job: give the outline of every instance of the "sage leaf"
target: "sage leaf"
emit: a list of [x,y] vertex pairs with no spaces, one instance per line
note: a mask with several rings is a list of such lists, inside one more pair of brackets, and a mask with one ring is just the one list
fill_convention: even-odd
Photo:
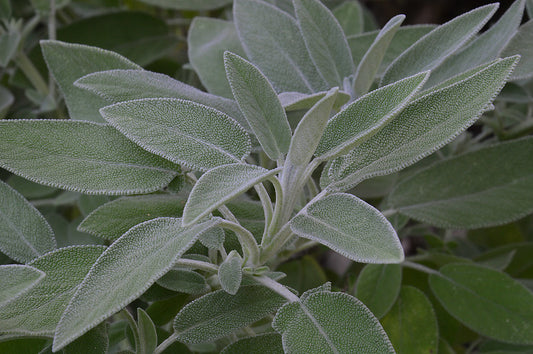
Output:
[[191,24],[188,33],[188,54],[191,65],[198,75],[204,87],[211,93],[228,98],[233,98],[232,91],[226,78],[226,71],[224,66],[223,53],[229,51],[244,57],[245,53],[239,40],[235,26],[233,22],[212,18],[196,17]]
[[22,263],[26,263],[56,248],[56,242],[52,228],[38,210],[21,195],[15,190],[5,183],[0,180],[0,250],[12,259]]
[[334,8],[332,12],[335,17],[339,23],[344,32],[345,36],[357,35],[363,32],[363,10],[361,6],[358,1],[346,1],[338,6]]
[[379,322],[365,306],[359,300],[345,293],[335,293],[324,291],[320,291],[310,294],[300,302],[294,302],[284,305],[277,313],[272,325],[274,329],[282,335],[284,353],[394,353],[392,346]]
[[45,277],[45,273],[36,268],[25,265],[8,264],[10,265],[0,265],[0,283],[2,284],[2,288],[0,288],[0,308],[9,301],[16,298],[36,285]]
[[7,113],[10,107],[14,102],[14,97],[12,93],[7,89],[0,85],[0,119],[3,119]]
[[[501,89],[517,61],[516,57],[495,60],[490,66],[482,66],[481,70],[475,71],[471,76],[444,88],[427,94],[413,101],[405,107],[399,115],[369,140],[359,146],[348,154],[334,160],[328,172],[329,178],[334,182],[330,185],[330,189],[347,190],[365,179],[395,172],[410,165],[442,147],[473,123],[485,110],[487,106]],[[432,106],[432,111],[426,108]],[[454,106],[449,106],[452,101]]]
[[435,163],[399,183],[389,196],[389,200],[391,207],[412,218],[441,227],[450,228],[477,228],[509,223],[533,212],[533,167],[530,162],[530,158],[533,154],[533,138],[529,137],[498,144]]
[[398,354],[422,353],[437,353],[439,335],[437,319],[431,303],[421,290],[411,286],[403,286],[396,302],[386,316],[380,320],[391,341],[394,348]]
[[235,295],[231,295],[223,290],[217,290],[187,304],[178,314],[174,320],[173,326],[179,341],[192,344],[212,341],[225,336],[241,328],[253,323],[274,312],[287,301],[275,292],[265,287],[257,285],[241,287]]
[[533,51],[531,48],[533,41],[533,20],[530,20],[522,25],[503,51],[501,56],[506,56],[510,54],[521,54],[521,60],[511,75],[512,80],[530,79],[533,75]]
[[320,160],[325,160],[345,154],[374,135],[392,119],[408,104],[423,85],[430,73],[424,72],[370,92],[349,105],[328,121],[323,135],[317,148],[315,154]]
[[358,277],[355,289],[355,296],[367,306],[377,318],[381,318],[389,311],[396,301],[400,292],[402,277],[402,270],[400,265],[396,264],[367,264],[362,270]]
[[[283,92],[278,95],[279,100],[286,111],[306,110],[310,108],[317,103],[317,102],[328,94],[328,91],[324,91],[313,94],[305,94],[297,92]],[[339,91],[337,95],[336,100],[333,106],[334,109],[338,110],[347,103],[351,99],[350,95],[344,92]]]
[[320,198],[309,204],[303,209],[291,220],[290,225],[293,232],[299,236],[316,241],[327,246],[337,252],[354,261],[368,263],[398,263],[404,259],[403,250],[395,231],[385,217],[377,210],[365,202],[350,194],[337,193]]
[[229,82],[234,96],[249,125],[262,147],[264,151],[272,160],[276,160],[283,156],[288,150],[292,134],[287,117],[274,89],[266,77],[253,64],[238,56],[227,51],[224,55],[224,60],[227,77]]
[[531,305],[533,298],[533,293],[518,282],[507,275],[495,270],[471,264],[450,264],[441,268],[439,273],[429,275],[429,284],[436,297],[448,312],[468,327],[484,336],[506,342],[517,344],[533,344],[533,309]]
[[56,41],[44,40],[40,42],[41,46],[44,57],[49,69],[63,94],[69,113],[71,119],[78,120],[86,120],[98,122],[103,122],[98,110],[103,107],[109,104],[100,97],[87,95],[86,91],[76,87],[72,84],[79,78],[90,73],[106,70],[115,69],[133,69],[138,70],[143,68],[116,53],[98,48],[84,45],[67,43]]
[[232,295],[236,294],[241,284],[242,278],[242,270],[243,260],[237,251],[233,250],[223,262],[219,266],[218,274],[221,286],[223,290]]
[[176,166],[141,149],[110,126],[89,122],[58,120],[9,120],[0,122],[0,166],[31,181],[58,188],[90,194],[105,194],[112,195],[146,193],[158,190],[169,183],[177,175]]
[[200,236],[199,240],[204,246],[208,248],[217,250],[224,245],[225,237],[225,233],[224,229],[220,228],[214,228],[206,232]]
[[122,133],[145,149],[163,157],[171,161],[185,165],[193,169],[204,171],[221,165],[238,162],[250,153],[251,145],[249,137],[242,127],[232,119],[223,113],[212,108],[189,101],[168,98],[164,99],[155,98],[134,100],[115,104],[101,109],[102,116]]
[[110,246],[97,261],[78,288],[64,312],[58,325],[54,339],[53,350],[57,351],[91,329],[138,297],[165,273],[169,271],[177,259],[192,246],[199,236],[219,223],[219,219],[213,219],[186,229],[181,226],[182,221],[178,218],[158,218],[138,225],[127,232]]
[[52,336],[63,312],[76,289],[96,260],[106,248],[102,246],[74,246],[56,250],[46,254],[27,264],[46,274],[42,281],[12,301],[0,306],[0,327],[4,333],[44,336]]
[[274,333],[266,333],[268,334],[257,335],[257,336],[241,339],[235,342],[224,348],[221,352],[221,354],[237,354],[248,353],[277,354],[284,354],[281,338],[280,334]]
[[157,337],[156,328],[152,320],[148,314],[141,308],[137,308],[137,314],[139,335],[139,339],[141,346],[137,352],[144,353],[153,353],[157,346],[158,342]]
[[202,294],[208,291],[209,287],[204,277],[200,274],[194,271],[185,269],[172,269],[157,281],[157,284],[167,289],[178,292],[194,295]]
[[[107,353],[109,348],[109,342],[110,340],[108,330],[108,326],[105,322],[94,328],[73,342],[63,349],[62,354],[84,354]],[[44,354],[42,351],[40,354]]]
[[21,36],[19,32],[15,31],[9,31],[8,31],[0,33],[0,67],[5,68],[9,63],[15,56],[17,52],[17,49],[19,45],[21,40]]
[[308,51],[311,58],[319,74],[330,87],[342,87],[345,78],[353,74],[355,70],[349,46],[341,26],[327,7],[317,0],[293,0],[297,21]]
[[205,217],[212,211],[230,200],[243,193],[257,184],[271,177],[279,171],[279,169],[271,170],[267,170],[259,166],[243,164],[231,164],[222,166],[213,169],[203,174],[194,186],[189,196],[183,212],[183,222],[185,226],[190,225]]
[[304,40],[299,30],[296,20],[287,13],[267,3],[256,0],[235,0],[233,9],[234,20],[240,40],[247,56],[270,80],[277,92],[292,91],[306,93],[322,91],[328,88],[326,84],[317,72],[314,66],[310,65],[311,60],[308,54]]
[[158,6],[166,9],[185,10],[189,10],[200,11],[211,10],[216,9],[222,7],[231,3],[231,0],[196,0],[192,1],[188,0],[139,0],[147,4]]
[[409,76],[424,70],[430,70],[436,67],[440,64],[448,57],[454,53],[479,31],[494,13],[497,8],[497,4],[490,4],[475,9],[455,18],[448,22],[439,26],[417,41],[397,58],[388,68],[384,74],[381,83],[386,84],[396,81],[404,77]]

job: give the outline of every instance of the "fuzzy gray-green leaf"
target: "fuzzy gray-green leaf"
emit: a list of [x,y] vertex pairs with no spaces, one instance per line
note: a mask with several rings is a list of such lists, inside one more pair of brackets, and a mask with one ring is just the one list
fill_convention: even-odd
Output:
[[[328,94],[328,91],[325,91],[312,94],[305,94],[297,92],[283,92],[278,95],[278,97],[283,107],[287,111],[306,110],[310,108],[314,105],[321,99]],[[346,104],[350,99],[350,95],[345,92],[339,91],[335,102],[333,108],[337,110]]]
[[336,18],[340,25],[343,31],[346,36],[356,35],[362,32],[364,23],[363,18],[363,10],[361,6],[358,1],[345,1],[345,2],[333,9],[332,13]]
[[27,265],[8,264],[10,265],[0,265],[0,283],[2,286],[0,289],[0,307],[9,301],[16,298],[36,285],[45,277],[45,273],[38,269]]
[[220,264],[218,272],[219,279],[223,290],[232,295],[236,294],[241,284],[242,278],[242,267],[243,261],[238,252],[233,250],[224,261]]
[[503,51],[501,56],[520,54],[521,58],[519,63],[516,68],[511,77],[512,80],[528,79],[533,76],[533,20],[530,20],[522,25]]
[[159,279],[157,280],[157,284],[167,289],[177,292],[195,295],[204,293],[208,291],[209,287],[204,276],[194,271],[186,269],[172,269]]
[[139,334],[139,340],[142,348],[138,348],[138,353],[144,353],[149,354],[153,353],[157,346],[158,342],[157,337],[156,328],[152,320],[148,314],[141,308],[137,308],[137,314]]

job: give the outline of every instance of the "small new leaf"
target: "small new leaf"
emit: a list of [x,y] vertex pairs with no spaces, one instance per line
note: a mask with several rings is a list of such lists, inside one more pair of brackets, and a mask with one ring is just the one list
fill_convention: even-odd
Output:
[[234,250],[230,252],[230,253],[224,262],[220,264],[218,272],[219,280],[222,287],[226,292],[232,295],[236,294],[241,284],[242,278],[242,267],[243,261],[238,252]]

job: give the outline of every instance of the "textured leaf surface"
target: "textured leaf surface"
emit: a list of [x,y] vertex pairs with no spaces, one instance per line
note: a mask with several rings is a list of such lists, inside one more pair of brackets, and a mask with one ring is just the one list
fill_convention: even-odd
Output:
[[267,170],[258,166],[243,164],[231,164],[218,167],[207,172],[200,178],[193,188],[184,209],[183,216],[184,225],[189,225],[194,223],[206,216],[212,211],[226,202],[243,193],[257,184],[276,174],[280,170]]
[[139,0],[142,2],[153,5],[168,9],[183,10],[210,10],[225,6],[225,5],[230,4],[232,0],[193,0],[195,1],[187,0]]
[[236,294],[241,284],[242,278],[242,267],[243,261],[238,252],[233,250],[224,261],[224,262],[220,264],[218,272],[219,279],[223,290],[232,295]]
[[269,79],[278,92],[291,91],[309,93],[326,90],[327,86],[314,67],[307,52],[306,46],[295,19],[285,12],[269,4],[256,0],[234,0],[234,18],[240,40],[249,59],[258,66]]
[[278,333],[267,333],[269,334],[258,335],[258,336],[241,339],[224,348],[220,354],[238,354],[247,353],[251,354],[255,353],[268,354],[284,354],[281,337]]
[[404,286],[401,290],[398,299],[390,311],[381,321],[383,327],[387,333],[395,349],[398,354],[425,353],[437,353],[439,336],[437,319],[431,303],[423,292],[414,287],[408,286]]
[[210,289],[204,277],[200,273],[185,269],[172,269],[157,281],[157,284],[167,289],[178,292],[195,295],[204,293]]
[[35,286],[14,300],[0,307],[0,327],[2,332],[7,333],[37,335],[52,336],[63,312],[76,289],[98,257],[103,253],[105,246],[75,246],[57,250],[46,254],[28,264],[45,273],[44,279]]
[[223,113],[212,108],[189,101],[174,99],[160,99],[155,98],[129,101],[112,105],[100,110],[104,118],[125,135],[145,149],[174,162],[183,164],[195,169],[204,171],[217,166],[241,161],[246,156],[250,153],[251,145],[248,135],[238,123]]
[[527,79],[533,77],[533,20],[530,20],[520,27],[518,33],[516,33],[502,53],[502,56],[520,54],[521,58],[519,63],[510,78],[514,80],[519,79]]
[[339,23],[345,35],[348,36],[359,34],[363,31],[363,10],[359,2],[355,1],[346,1],[340,5],[335,8],[332,12],[335,17]]
[[89,95],[83,90],[74,86],[73,83],[81,77],[90,73],[106,70],[117,69],[141,69],[141,67],[116,53],[98,48],[76,44],[72,44],[56,41],[41,41],[41,48],[49,69],[53,75],[64,97],[71,119],[103,122],[98,109],[107,105],[106,101],[99,97]]
[[0,283],[2,286],[0,289],[0,307],[10,300],[14,299],[25,292],[29,290],[44,279],[45,273],[36,268],[30,266],[10,264],[11,265],[0,265]]
[[400,290],[402,278],[402,270],[400,265],[394,264],[368,264],[363,269],[358,277],[355,290],[355,296],[367,306],[377,318],[382,318],[390,309],[396,301]]
[[450,21],[438,27],[420,39],[399,56],[389,67],[382,77],[382,84],[390,83],[425,70],[431,70],[440,64],[449,56],[455,52],[479,31],[497,9],[497,5],[491,4],[476,9],[457,17]]
[[354,186],[364,179],[387,174],[400,170],[428,155],[450,141],[474,122],[501,89],[504,83],[516,62],[516,57],[499,60],[466,78],[449,86],[428,94],[412,102],[393,120],[369,140],[358,147],[347,155],[337,158],[333,163],[328,173],[331,180],[335,181],[330,188],[346,190]]
[[53,231],[45,219],[36,208],[15,190],[5,183],[0,180],[0,250],[12,259],[22,263],[26,263],[56,248],[56,243]]
[[504,273],[484,267],[466,264],[449,264],[440,269],[440,274],[431,274],[429,278],[430,287],[435,295],[448,312],[467,326],[482,335],[502,341],[518,344],[533,344],[533,306],[533,293],[516,281]]
[[319,242],[350,259],[358,262],[373,263],[397,263],[403,260],[403,250],[395,231],[385,217],[376,209],[353,195],[337,193],[321,198],[308,205],[293,218],[290,223],[291,229],[299,236]]
[[303,302],[295,302],[287,304],[280,309],[274,319],[273,326],[275,330],[282,334],[283,346],[286,353],[394,353],[392,346],[379,322],[372,314],[359,300],[345,293],[334,293],[322,291],[309,294]]
[[157,346],[158,342],[156,328],[152,320],[148,314],[141,308],[137,308],[137,314],[139,334],[139,340],[141,344],[141,349],[138,351],[141,353],[153,353]]
[[58,325],[54,340],[54,350],[58,350],[100,323],[135,299],[151,286],[154,282],[169,270],[175,262],[186,250],[192,246],[200,234],[215,226],[219,222],[217,218],[188,228],[181,227],[181,219],[175,218],[157,218],[143,223],[131,229],[109,247],[93,266],[71,300]]
[[175,176],[177,167],[162,159],[143,150],[127,139],[112,127],[88,122],[49,120],[11,120],[9,121],[0,121],[0,166],[12,172],[35,182],[59,188],[91,194],[108,194],[113,195],[124,194],[145,193],[157,190],[168,184]]
[[275,91],[266,77],[253,64],[238,56],[230,52],[226,52],[224,58],[227,76],[229,82],[234,96],[249,125],[266,153],[272,160],[276,160],[285,154],[288,150],[292,134],[285,111],[280,102]]
[[511,222],[533,212],[533,166],[530,161],[533,154],[533,137],[498,144],[471,152],[436,163],[400,183],[390,194],[390,206],[410,217],[441,227],[450,228],[475,228],[492,226]]
[[249,325],[274,312],[287,300],[264,286],[253,285],[241,287],[236,295],[231,295],[222,290],[218,290],[202,297],[188,304],[179,312],[174,321],[174,329],[178,335],[178,340],[187,343],[199,343],[211,341],[225,336],[242,327]]

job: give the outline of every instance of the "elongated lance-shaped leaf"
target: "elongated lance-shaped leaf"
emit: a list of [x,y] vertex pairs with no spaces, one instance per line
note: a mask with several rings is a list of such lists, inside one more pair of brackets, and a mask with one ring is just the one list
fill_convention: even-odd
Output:
[[[325,91],[312,94],[305,94],[297,92],[283,92],[278,95],[278,97],[283,107],[287,111],[306,110],[310,108],[318,102],[322,98],[328,94],[328,91]],[[333,108],[337,110],[346,104],[351,98],[349,94],[345,92],[339,91],[335,102]]]
[[21,263],[26,263],[56,248],[56,243],[53,231],[49,224],[36,208],[15,190],[5,183],[0,180],[0,250],[9,257]]
[[157,280],[157,284],[167,289],[178,292],[195,295],[201,294],[207,292],[210,288],[205,279],[202,275],[194,271],[187,269],[172,269],[159,279]]
[[278,92],[291,91],[306,93],[316,92],[326,90],[328,86],[316,71],[307,52],[306,46],[298,27],[296,20],[287,13],[267,3],[256,0],[234,0],[234,19],[238,34],[247,56],[268,78]]
[[430,70],[436,67],[456,51],[478,32],[494,13],[499,5],[492,4],[483,6],[457,17],[446,23],[438,27],[420,39],[399,56],[389,67],[382,77],[382,84],[387,84],[425,70]]
[[268,288],[258,285],[242,286],[235,295],[231,295],[223,290],[217,290],[187,304],[178,314],[174,320],[173,326],[177,336],[177,340],[186,343],[199,343],[212,341],[225,336],[240,328],[247,326],[274,312],[288,300]]
[[231,0],[197,0],[193,1],[187,0],[140,0],[140,1],[148,4],[157,6],[168,9],[183,10],[203,11],[216,9],[222,7],[231,3]]
[[332,12],[336,18],[342,28],[345,35],[348,36],[360,34],[363,30],[364,21],[363,18],[363,10],[359,2],[355,1],[347,1],[334,8]]
[[[423,96],[412,102],[394,119],[368,141],[359,146],[347,155],[338,158],[334,160],[328,172],[330,178],[333,182],[329,188],[340,190],[347,190],[367,178],[392,173],[408,166],[442,147],[473,123],[487,107],[501,89],[517,61],[517,56],[504,59],[498,59],[489,66],[482,66],[481,70],[474,72],[471,76],[449,86]],[[426,107],[433,107],[429,111]]]
[[243,164],[231,164],[218,167],[211,170],[202,175],[193,188],[184,209],[183,216],[183,222],[185,226],[190,225],[205,217],[212,211],[226,202],[245,192],[252,187],[279,172],[279,169],[271,170],[267,170],[258,166]]
[[374,41],[362,59],[357,68],[353,85],[353,91],[356,96],[361,96],[367,93],[373,82],[380,66],[389,46],[405,17],[405,15],[397,15],[387,22],[387,23],[379,33]]
[[266,334],[259,335],[252,337],[245,338],[237,341],[224,348],[221,352],[221,354],[234,354],[251,353],[255,352],[265,354],[284,354],[281,336],[276,333],[268,333]]
[[153,353],[157,346],[158,341],[157,338],[156,328],[152,320],[148,314],[141,308],[137,308],[137,314],[139,334],[139,341],[142,347],[137,349],[139,353]]
[[173,265],[182,254],[191,247],[200,235],[218,224],[220,219],[215,218],[190,228],[181,227],[182,221],[178,218],[158,218],[138,225],[131,229],[109,247],[96,262],[79,287],[65,310],[57,327],[54,339],[53,350],[57,351],[85,333],[138,297],[152,285],[157,279],[170,270]]
[[297,21],[308,51],[311,58],[319,74],[330,87],[342,86],[345,78],[353,74],[355,70],[352,59],[350,49],[343,31],[339,23],[329,9],[318,0],[293,0]]
[[231,87],[234,96],[250,127],[261,145],[265,153],[274,161],[278,159],[287,153],[292,135],[291,129],[284,109],[281,104],[276,93],[267,78],[261,73],[259,69],[249,62],[239,56],[229,52],[224,53],[224,60],[227,77]]
[[181,82],[163,74],[141,70],[107,70],[86,75],[74,82],[74,86],[88,90],[96,94],[109,101],[110,104],[137,99],[148,98],[175,98],[188,100],[202,104],[216,109],[224,113],[238,121],[245,129],[250,130],[247,122],[242,115],[236,102],[232,100],[217,96],[201,91],[196,88]]
[[88,122],[49,120],[9,120],[0,122],[0,166],[31,181],[54,187],[90,194],[104,194],[113,195],[147,193],[160,189],[169,183],[177,174],[177,166],[140,148],[110,126]]
[[27,265],[21,265],[9,264],[9,265],[0,265],[0,283],[2,286],[0,289],[0,307],[4,305],[7,302],[16,298],[36,285],[44,278],[45,273],[38,269]]
[[521,60],[517,66],[511,77],[512,80],[527,79],[531,78],[533,75],[533,24],[533,20],[529,20],[519,28],[518,32],[511,40],[503,51],[501,56],[520,54],[521,56]]
[[0,329],[4,333],[52,336],[63,312],[75,291],[94,263],[106,248],[102,246],[74,246],[56,250],[46,254],[27,264],[45,273],[43,280],[20,296],[0,307]]
[[530,161],[533,154],[533,136],[522,139],[506,142],[474,151],[433,164],[402,182],[391,192],[389,201],[391,207],[412,218],[441,227],[450,228],[475,228],[492,226],[511,222],[533,212],[533,166]]
[[371,92],[352,103],[332,118],[328,122],[315,154],[320,160],[325,160],[345,154],[374,135],[392,119],[408,104],[423,85],[430,73],[424,72],[378,89]]
[[244,57],[245,53],[238,37],[235,25],[233,22],[212,18],[195,17],[188,31],[188,56],[191,64],[198,75],[203,85],[210,93],[229,98],[233,97],[231,89],[226,78],[226,73],[222,54],[226,51],[230,51]]
[[375,208],[358,198],[349,194],[337,193],[320,198],[309,204],[296,215],[290,222],[290,226],[293,232],[299,236],[316,241],[327,246],[337,252],[354,261],[368,263],[400,263],[404,258],[402,246],[394,229],[384,216]]
[[221,165],[239,162],[250,153],[251,145],[249,137],[242,127],[235,121],[223,113],[212,108],[189,101],[174,99],[156,99],[135,100],[115,104],[101,109],[102,116],[121,132],[146,150],[161,156],[171,161],[185,165],[198,170],[204,171]]
[[394,353],[393,348],[385,332],[378,321],[365,305],[355,298],[345,293],[334,293],[327,291],[316,291],[308,293],[306,297],[302,297],[302,301],[294,302],[284,305],[277,313],[272,325],[274,329],[282,335],[282,339],[284,351],[289,354],[304,353]]
[[238,252],[233,250],[219,267],[218,274],[221,286],[223,290],[232,295],[236,294],[241,284],[242,278],[242,267],[243,261]]
[[66,43],[58,41],[46,40],[40,42],[42,51],[46,62],[50,71],[54,77],[64,97],[71,119],[78,120],[86,120],[99,122],[103,122],[98,110],[109,103],[97,96],[87,94],[85,90],[75,87],[73,84],[77,79],[90,73],[106,70],[117,69],[128,69],[141,70],[141,67],[116,53],[98,48],[84,45]]
[[448,312],[468,327],[484,336],[505,342],[520,344],[533,344],[533,306],[533,293],[508,275],[492,269],[470,264],[450,264],[441,268],[439,273],[430,275],[429,284],[434,294]]

